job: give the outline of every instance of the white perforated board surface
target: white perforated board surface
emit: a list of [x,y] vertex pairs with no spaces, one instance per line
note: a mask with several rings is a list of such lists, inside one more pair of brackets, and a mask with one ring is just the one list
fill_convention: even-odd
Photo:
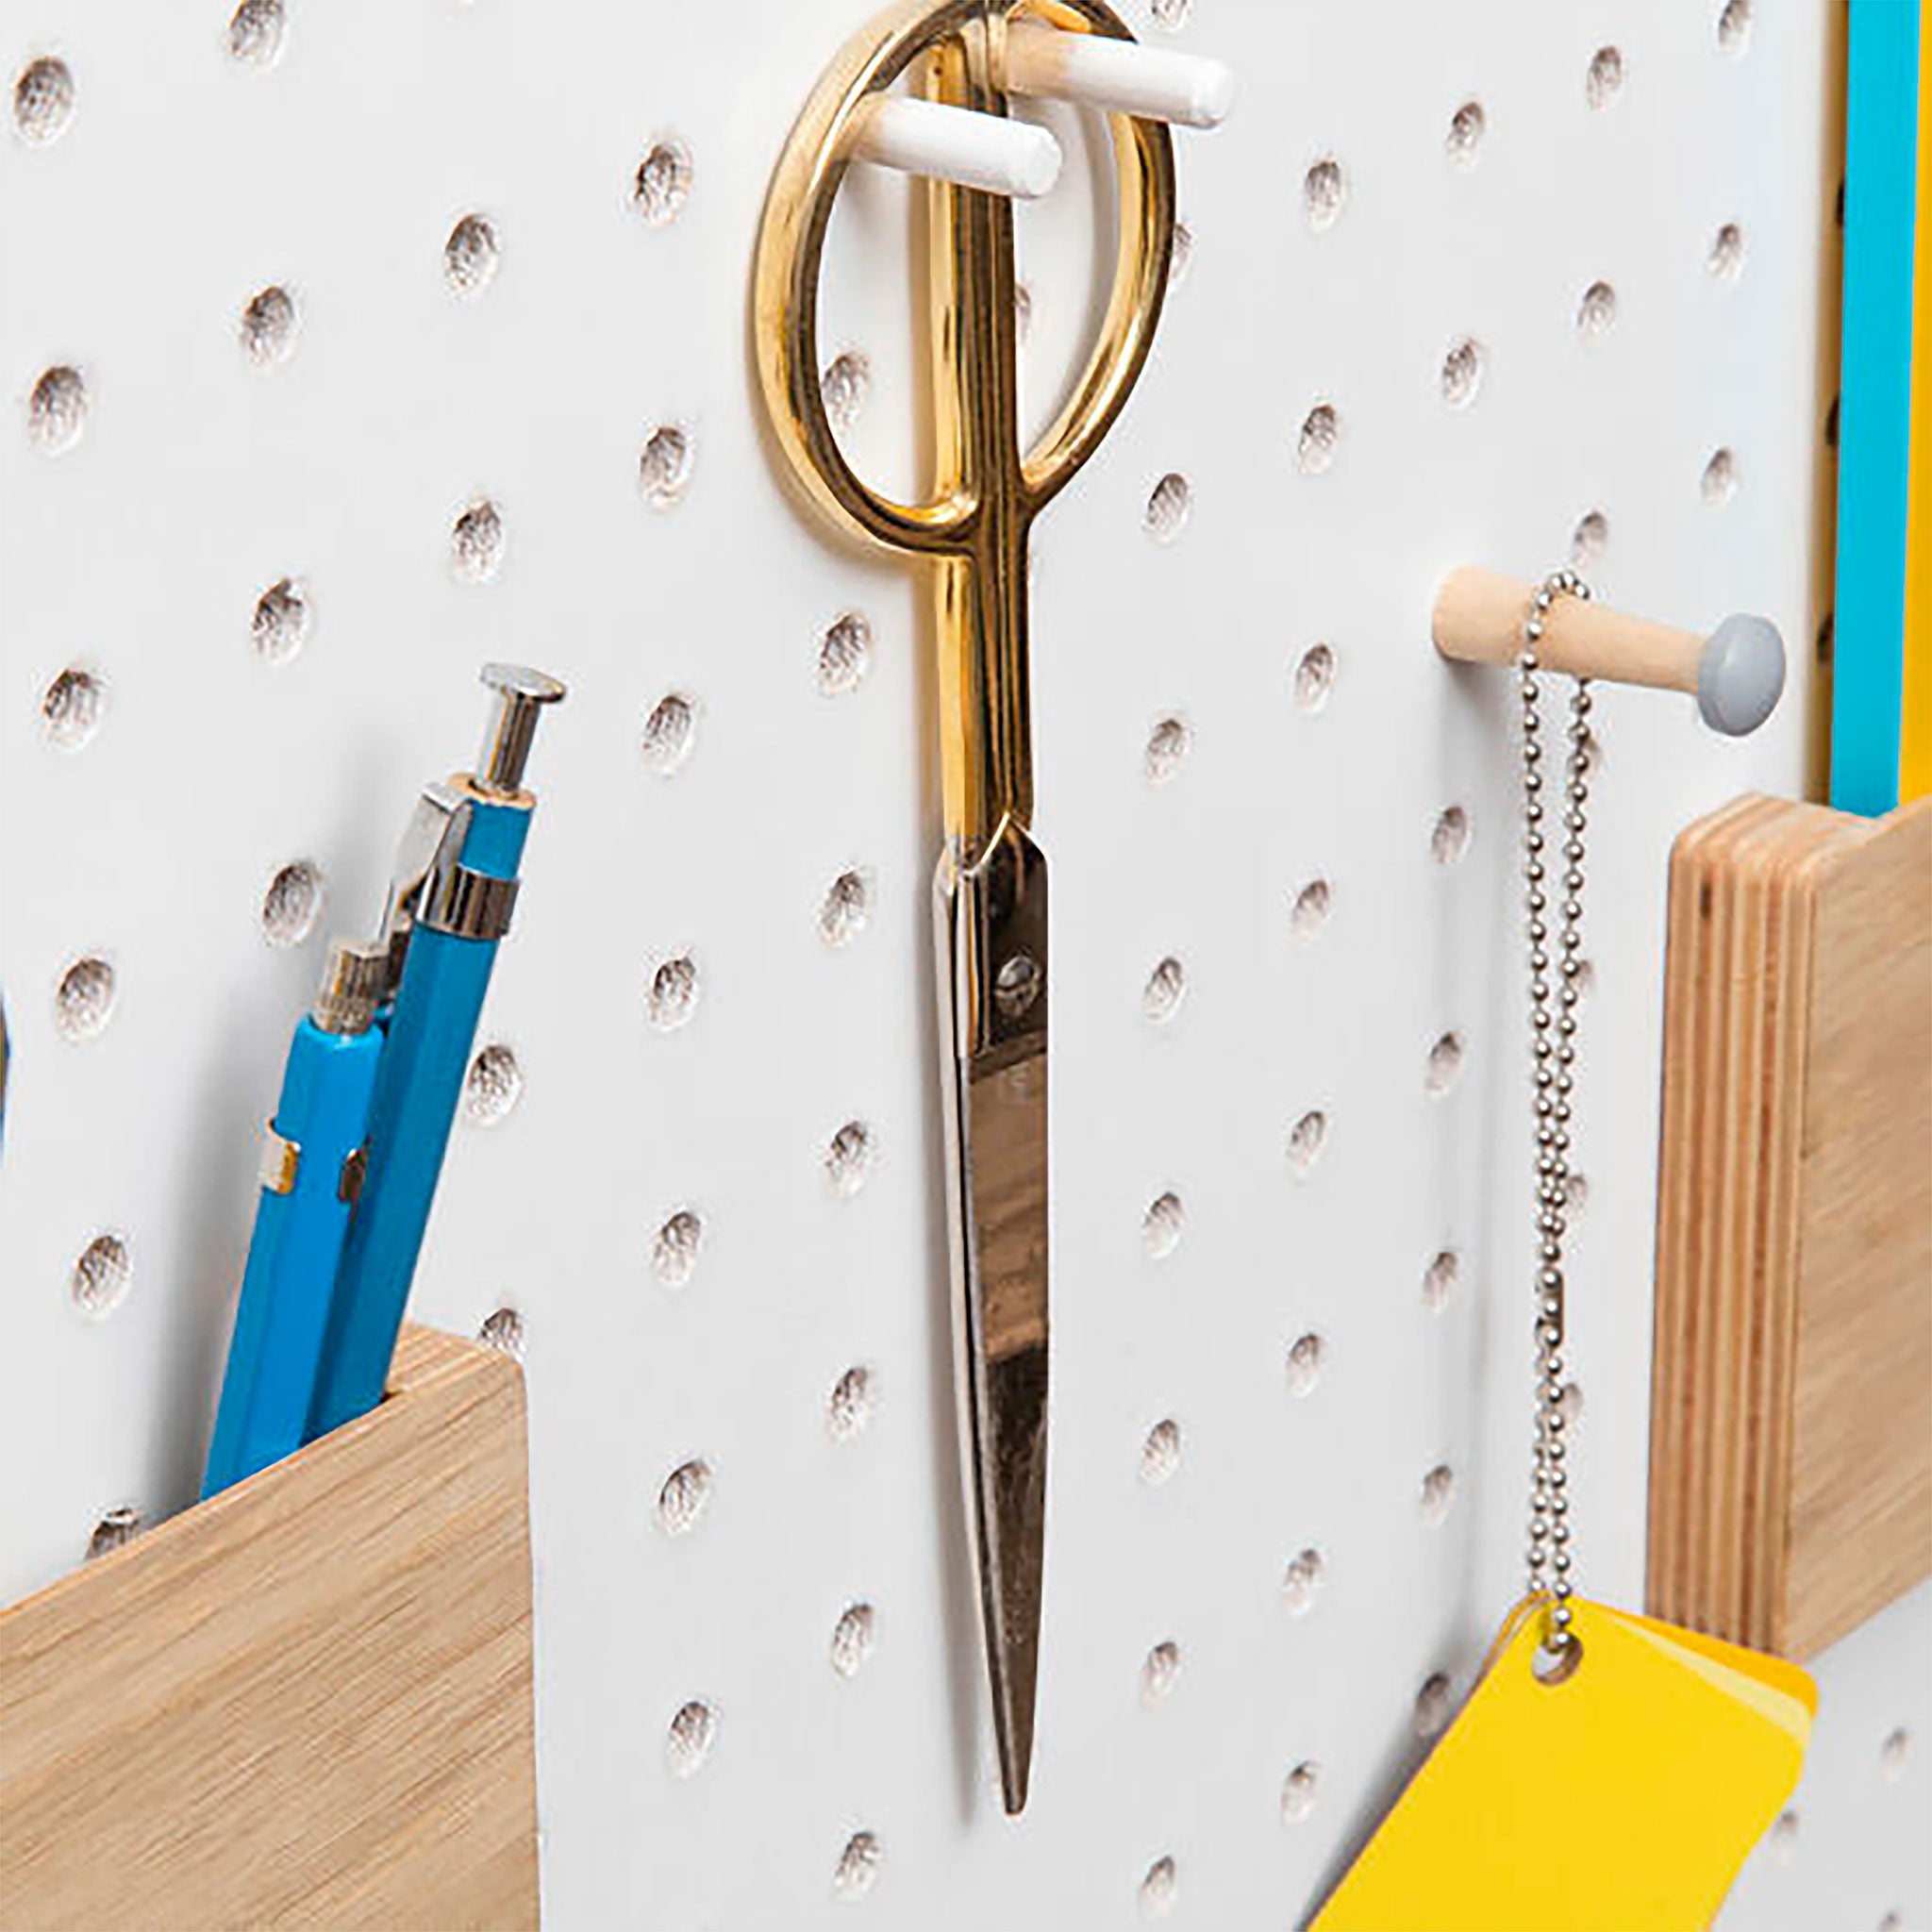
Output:
[[[746,275],[765,179],[795,109],[868,0],[582,8],[291,0],[271,60],[233,56],[223,7],[7,0],[5,58],[65,62],[72,108],[1,143],[0,974],[14,1046],[0,1191],[8,1376],[0,1412],[0,1595],[25,1592],[75,1562],[110,1508],[159,1518],[192,1494],[252,1208],[256,1136],[328,930],[368,927],[413,791],[470,758],[486,658],[528,658],[571,682],[531,767],[542,802],[483,1036],[515,1055],[514,1104],[457,1132],[416,1292],[418,1316],[469,1333],[504,1307],[520,1318],[531,1399],[545,1909],[553,1926],[1246,1924],[1297,1921],[1419,1757],[1418,1698],[1438,1673],[1458,1697],[1518,1580],[1528,1433],[1525,1117],[1507,697],[1497,678],[1445,670],[1426,642],[1433,585],[1457,560],[1540,574],[1596,512],[1600,594],[1686,625],[1760,608],[1794,641],[1795,688],[1756,740],[1719,741],[1674,697],[1601,694],[1574,1325],[1582,1563],[1593,1592],[1641,1596],[1662,908],[1670,837],[1740,789],[1801,790],[1807,740],[1830,31],[1827,0],[1714,4],[1197,0],[1179,38],[1239,67],[1237,119],[1179,154],[1191,257],[1129,413],[1039,530],[1034,589],[1039,834],[1055,865],[1054,1373],[1048,1581],[1034,1799],[1020,1824],[1000,1815],[958,1495],[926,918],[937,820],[922,600],[901,567],[831,545],[776,485],[747,375]],[[1732,1932],[1931,1923],[1932,1601],[1922,1591],[1827,1657],[1812,1777],[1725,1914]],[[867,183],[834,236],[824,347],[871,358],[853,446],[888,477],[910,446],[902,193]],[[1088,325],[1091,217],[1076,129],[1066,184],[1022,222],[1038,403]],[[80,436],[62,451],[31,434],[42,373],[67,365],[85,385]],[[451,288],[444,240],[474,212],[501,248],[485,287]],[[632,182],[659,142],[690,158],[669,221],[642,219]],[[453,525],[482,498],[500,515],[486,582],[453,566]],[[674,503],[647,500],[640,456],[663,425],[687,439]],[[696,1521],[667,1535],[659,1491],[693,1459],[711,1473]],[[846,1123],[866,1132],[858,1188],[834,1188],[826,1155]],[[1148,507],[1163,476],[1186,479],[1185,520],[1153,535]],[[667,1741],[691,1700],[713,1713],[700,1763]],[[96,1266],[75,1297],[75,1261],[102,1233],[122,1241],[127,1274]],[[702,1230],[689,1272],[654,1258],[678,1213]],[[1148,982],[1172,958],[1183,996],[1151,1018]],[[1326,1139],[1299,1175],[1293,1130],[1319,1113]],[[1303,426],[1324,404],[1340,430],[1322,462]]]

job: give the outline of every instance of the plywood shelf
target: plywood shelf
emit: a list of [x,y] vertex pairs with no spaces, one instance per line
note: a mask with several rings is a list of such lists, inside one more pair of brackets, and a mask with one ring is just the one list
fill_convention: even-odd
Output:
[[1815,1654],[1932,1572],[1932,799],[1873,821],[1805,804],[1749,796],[1687,829],[1673,852],[1667,970],[1649,1518],[1649,1605],[1654,1613],[1739,1641],[1802,1657]]
[[404,1334],[387,1399],[375,1412],[0,1613],[0,1925],[267,1924],[535,1926],[538,1913],[525,1418],[521,1374],[503,1355],[418,1328]]

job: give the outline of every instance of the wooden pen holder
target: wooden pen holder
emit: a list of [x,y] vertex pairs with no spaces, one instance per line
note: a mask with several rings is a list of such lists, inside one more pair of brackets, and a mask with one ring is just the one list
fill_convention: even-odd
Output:
[[0,1925],[281,1924],[534,1927],[538,1920],[531,1594],[524,1391],[517,1366],[498,1352],[414,1328],[399,1344],[388,1397],[375,1411],[0,1614]]

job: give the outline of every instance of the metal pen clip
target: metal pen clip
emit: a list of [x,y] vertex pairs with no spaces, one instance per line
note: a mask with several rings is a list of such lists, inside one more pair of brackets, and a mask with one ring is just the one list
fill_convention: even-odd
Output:
[[418,799],[399,842],[376,943],[387,953],[386,995],[392,995],[401,979],[409,941],[433,874],[456,865],[467,830],[468,804],[453,785],[438,782],[426,786]]

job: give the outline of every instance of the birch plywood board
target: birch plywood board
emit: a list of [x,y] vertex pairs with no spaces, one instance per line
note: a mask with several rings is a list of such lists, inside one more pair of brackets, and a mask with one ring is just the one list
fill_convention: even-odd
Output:
[[9,1926],[400,1925],[535,1928],[538,1906],[525,1432],[521,1380],[512,1364],[488,1349],[414,1329],[400,1346],[391,1394],[378,1409],[301,1454],[141,1537],[0,1615],[0,1917]]
[[1743,799],[1684,834],[1673,860],[1657,1260],[1649,1590],[1654,1610],[1725,1637],[1805,1657],[1831,1643],[1932,1572],[1932,802],[1873,822],[1809,806]]

